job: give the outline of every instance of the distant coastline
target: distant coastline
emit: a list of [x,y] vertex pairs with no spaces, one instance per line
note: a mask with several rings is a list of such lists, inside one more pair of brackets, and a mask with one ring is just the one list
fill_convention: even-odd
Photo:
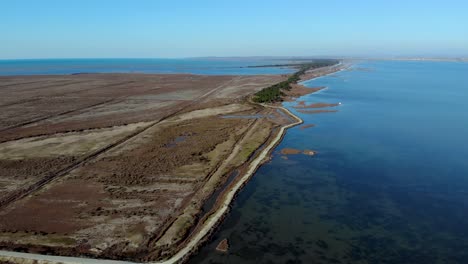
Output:
[[294,69],[285,67],[271,67],[267,68],[259,67],[246,67],[252,65],[278,64],[279,61],[254,59],[236,60],[177,59],[117,59],[105,58],[103,59],[28,59],[0,60],[0,76],[49,75],[63,75],[101,73],[127,73],[150,74],[183,74],[187,73],[201,75],[268,75],[289,74],[294,72]]
[[[283,120],[280,126],[270,132],[266,133],[268,139],[262,143],[259,151],[252,154],[253,159],[248,161],[243,169],[241,174],[233,181],[231,185],[220,193],[216,200],[216,204],[204,220],[196,224],[194,231],[190,233],[187,239],[183,241],[176,247],[174,247],[174,252],[168,252],[168,256],[173,256],[165,260],[156,261],[152,263],[173,263],[185,260],[188,257],[198,248],[200,242],[204,241],[224,217],[237,193],[252,176],[261,164],[268,160],[269,155],[274,148],[282,139],[286,130],[291,127],[301,124],[303,120],[293,114],[287,109],[277,104],[254,104],[265,110],[274,113],[280,111],[285,113],[278,116],[279,120]],[[28,254],[4,251],[0,251],[1,260],[7,259],[14,260],[25,259],[36,260],[40,259],[55,262],[70,263],[76,261],[77,258],[69,257],[55,256],[40,256],[33,254]],[[303,72],[297,77],[299,81],[316,77],[331,73],[336,71],[340,68],[332,67],[322,67]],[[296,93],[295,99],[303,92],[311,93],[322,89],[306,88],[299,84],[293,84],[291,91]],[[210,92],[206,93],[202,96],[206,97],[219,91],[216,87]],[[78,258],[82,263],[92,263],[93,259]],[[288,77],[283,75],[276,78],[285,79]],[[271,77],[267,77],[263,76],[258,78],[265,78],[271,81]],[[158,123],[151,123],[150,129]],[[252,104],[249,99],[245,104]],[[114,261],[117,263],[124,263],[126,262]],[[82,78],[91,76],[78,76]],[[199,110],[193,110],[197,114]],[[239,146],[237,142],[235,150]],[[296,92],[298,88],[301,93]],[[300,78],[303,74],[305,78]],[[176,78],[176,76],[171,76],[171,78]],[[257,127],[252,127],[252,129],[257,129]],[[164,233],[172,234],[166,231]],[[199,97],[197,100],[202,101]],[[176,224],[173,228],[177,228]]]

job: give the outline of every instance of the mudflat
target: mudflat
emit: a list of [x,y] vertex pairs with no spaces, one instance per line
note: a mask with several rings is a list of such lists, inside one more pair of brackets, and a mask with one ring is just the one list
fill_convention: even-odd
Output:
[[[271,135],[271,131],[291,121],[273,109],[250,103],[247,96],[263,88],[284,80],[287,76],[274,75],[254,76],[208,76],[184,74],[80,74],[53,76],[22,76],[0,77],[0,249],[38,253],[145,261],[162,259],[174,253],[190,235],[202,213],[202,207],[219,186],[223,185],[231,171],[242,166]],[[225,114],[240,118],[224,118]]]

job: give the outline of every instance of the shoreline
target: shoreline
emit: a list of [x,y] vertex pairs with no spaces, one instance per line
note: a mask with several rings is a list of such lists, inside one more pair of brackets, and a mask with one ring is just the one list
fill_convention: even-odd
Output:
[[[152,264],[163,264],[180,263],[186,261],[188,258],[199,246],[206,238],[219,224],[224,218],[229,211],[231,203],[235,198],[237,194],[242,188],[251,178],[261,165],[267,161],[271,152],[281,141],[284,136],[287,129],[302,124],[303,120],[284,107],[280,106],[273,106],[261,104],[261,106],[271,108],[280,109],[297,121],[296,122],[280,127],[279,131],[261,153],[248,165],[247,170],[239,180],[235,182],[234,186],[225,193],[225,197],[220,207],[213,213],[209,216],[202,226],[198,233],[187,242],[181,250],[167,260],[152,262],[141,262]],[[0,250],[0,260],[4,261],[19,262],[25,263],[25,261],[29,261],[33,262],[39,260],[45,263],[67,263],[71,264],[80,263],[85,263],[89,264],[96,263],[123,264],[138,263],[134,262],[115,260],[96,259],[90,258],[72,257],[45,255],[30,253],[26,253],[11,251],[6,251]]]
[[[250,180],[261,165],[268,161],[269,157],[274,149],[282,140],[286,133],[287,129],[303,124],[304,122],[301,118],[292,113],[289,109],[282,105],[260,103],[256,103],[249,100],[250,103],[261,105],[262,107],[278,109],[283,111],[287,115],[297,121],[290,124],[280,127],[279,132],[272,141],[268,140],[264,144],[268,144],[256,158],[247,165],[247,172],[244,173],[241,179],[235,180],[230,185],[234,184],[235,192],[233,196],[227,204],[228,208],[235,198],[237,194],[243,187]],[[335,65],[311,70],[316,76],[303,80],[301,77],[301,81],[296,84],[301,89],[308,89],[307,93],[302,94],[297,97],[286,95],[284,101],[295,101],[302,96],[318,92],[327,88],[328,87],[308,87],[303,84],[304,82],[327,76],[348,69],[351,65],[346,65],[341,62]],[[195,251],[200,247],[202,243],[206,242],[211,234],[216,228],[228,213],[228,210],[227,212],[218,217],[218,223],[214,224],[208,232],[200,239],[199,244],[195,246],[194,251]],[[250,171],[252,165],[261,155],[264,156],[264,160],[257,164],[253,172]],[[229,189],[222,192],[217,199],[223,196],[228,195],[232,192],[233,189]],[[209,221],[212,215],[219,213],[216,212],[201,219],[206,221],[202,225]],[[222,203],[222,206],[226,206],[226,200],[222,201],[217,201],[214,203]],[[154,264],[163,263],[178,263],[176,262],[169,262],[161,261]],[[188,252],[186,258],[187,258],[194,253],[192,252]],[[184,263],[188,259],[183,258],[181,261]],[[196,229],[200,228],[199,233],[204,227],[196,227]],[[241,182],[241,186],[237,186],[239,182]],[[294,93],[294,88],[292,90]]]
[[[231,205],[237,194],[243,187],[250,180],[261,165],[268,161],[270,155],[276,146],[280,143],[288,129],[303,123],[301,118],[293,114],[290,110],[283,106],[273,105],[268,105],[259,103],[262,107],[278,109],[291,117],[295,122],[280,127],[275,135],[271,135],[272,139],[264,143],[268,145],[246,166],[246,170],[240,178],[235,180],[230,188],[221,194],[224,198],[219,201],[220,204],[213,213],[206,217],[206,220],[200,224],[200,229],[191,237],[185,242],[183,242],[181,249],[168,259],[154,262],[141,262],[145,263],[164,264],[185,262],[200,246],[204,242],[208,239],[210,235],[222,221],[229,211]],[[129,263],[139,263],[133,262],[117,260],[111,260],[87,258],[44,255],[0,250],[0,260],[11,261],[28,261],[40,260],[46,263],[55,263],[59,262],[64,263],[118,263],[122,264]],[[317,69],[313,72],[318,75],[299,82],[297,86],[302,86],[310,90],[307,94],[316,92],[320,90],[304,86],[302,83],[344,70],[342,62],[327,69]]]
[[284,107],[272,106],[261,104],[264,107],[273,108],[282,110],[296,120],[296,122],[283,126],[279,130],[279,131],[261,153],[248,165],[247,170],[238,181],[235,182],[233,187],[223,194],[225,197],[220,206],[214,213],[210,215],[202,225],[204,225],[194,237],[187,243],[183,249],[167,260],[159,262],[151,262],[155,264],[165,264],[183,262],[191,255],[192,251],[197,249],[199,245],[219,224],[224,218],[229,211],[232,202],[235,198],[237,194],[251,178],[262,164],[266,163],[271,152],[281,141],[284,136],[287,129],[302,124],[303,120]]
[[351,66],[351,64],[344,64],[341,62],[335,65],[311,70],[305,73],[297,84],[292,85],[292,89],[289,91],[285,91],[286,96],[282,99],[287,102],[291,102],[295,101],[301,97],[310,94],[319,92],[328,88],[323,86],[313,87],[309,87],[305,85],[305,83],[314,80],[330,75],[349,69]]
[[306,76],[305,78],[301,78],[301,81],[297,84],[304,86],[305,86],[304,83],[310,81],[325,77],[339,72],[344,71],[350,68],[352,64],[351,63],[345,64],[343,62],[339,62],[341,63],[328,67],[327,68],[329,69],[316,69],[311,71],[311,72],[316,71],[318,75],[316,76],[309,76],[311,77]]

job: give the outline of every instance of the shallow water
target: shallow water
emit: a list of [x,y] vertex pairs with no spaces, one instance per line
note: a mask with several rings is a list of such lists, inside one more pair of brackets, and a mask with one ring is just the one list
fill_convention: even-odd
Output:
[[244,75],[267,74],[281,74],[295,72],[291,68],[277,67],[246,68],[247,66],[264,65],[270,65],[288,62],[283,60],[243,59],[149,59],[38,59],[36,60],[0,60],[0,75],[32,75],[55,74],[97,73],[185,73],[215,75]]
[[[300,98],[308,103],[324,102],[329,103],[343,102],[336,113],[308,114],[297,113],[290,102],[284,104],[303,119],[306,124],[317,124],[312,129],[291,128],[274,153],[272,161],[261,167],[253,178],[240,193],[229,215],[208,244],[203,247],[190,263],[417,263],[468,263],[468,109],[468,64],[449,62],[364,62],[355,65],[353,69],[308,82],[307,86],[328,86],[325,90]],[[287,160],[280,157],[279,149],[290,148],[317,150],[316,156],[290,155]],[[219,253],[214,250],[218,242],[227,237],[230,245],[229,253]]]

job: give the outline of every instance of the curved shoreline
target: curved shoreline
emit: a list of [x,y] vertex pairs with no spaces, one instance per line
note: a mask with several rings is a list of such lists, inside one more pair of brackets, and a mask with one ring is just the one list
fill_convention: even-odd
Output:
[[[271,141],[248,166],[247,170],[239,180],[235,182],[231,189],[225,193],[221,206],[202,223],[203,226],[195,236],[193,236],[181,250],[170,258],[164,261],[156,262],[152,262],[155,264],[169,264],[183,262],[191,255],[219,224],[219,222],[223,220],[225,215],[229,212],[230,206],[235,198],[236,195],[251,178],[259,168],[266,160],[276,146],[280,143],[288,129],[298,125],[303,124],[304,121],[299,117],[294,114],[287,108],[282,106],[266,105],[268,104],[256,103],[264,107],[277,109],[281,110],[297,121],[281,127],[278,132]],[[330,72],[322,73],[318,76],[301,81],[299,84],[308,88],[304,83],[310,81],[346,70],[349,66],[344,65],[340,62],[338,65],[334,65]]]
[[[279,144],[284,135],[286,130],[292,127],[302,124],[303,120],[294,114],[289,110],[281,106],[275,106],[260,104],[264,107],[279,109],[292,117],[296,122],[283,126],[279,130],[279,131],[270,142],[256,158],[248,165],[248,169],[238,181],[236,181],[232,188],[224,194],[224,200],[219,208],[207,218],[199,232],[190,239],[181,250],[167,260],[155,262],[147,262],[151,264],[169,264],[182,262],[191,254],[219,223],[229,210],[231,204],[239,190],[247,183],[257,170],[267,159],[272,150]],[[82,263],[91,264],[98,263],[121,264],[137,263],[135,262],[113,260],[106,260],[75,257],[68,257],[44,255],[29,253],[24,253],[0,250],[0,257],[6,257],[0,260],[20,261],[29,260],[33,261],[36,260],[45,261],[45,263],[67,263],[71,264]]]
[[[286,130],[295,126],[302,124],[303,120],[294,114],[288,109],[282,106],[277,106],[257,103],[263,107],[279,109],[297,121],[290,124],[280,127],[279,131],[263,150],[259,153],[257,157],[248,164],[246,172],[233,184],[232,188],[224,193],[224,201],[220,201],[220,205],[201,225],[200,230],[186,241],[181,249],[175,254],[166,260],[151,262],[142,262],[150,264],[165,264],[180,263],[186,261],[191,254],[198,249],[201,243],[208,237],[224,218],[229,211],[231,205],[237,194],[242,188],[251,178],[258,169],[267,159],[271,152],[281,141],[285,134]],[[22,261],[21,263],[30,263],[25,261],[40,261],[43,263],[56,263],[75,264],[79,263],[90,264],[100,263],[117,264],[136,264],[136,262],[75,257],[71,257],[47,255],[43,255],[31,253],[25,253],[10,251],[4,251],[0,250],[0,260],[9,260],[13,262]],[[307,80],[303,80],[298,84],[302,85],[305,82],[309,81],[345,70],[346,68],[339,67],[336,71],[328,72]]]
[[176,263],[179,261],[183,261],[191,252],[197,248],[199,244],[211,231],[211,230],[217,226],[219,222],[229,210],[231,204],[237,193],[250,179],[257,170],[266,160],[268,156],[275,146],[280,142],[284,135],[286,130],[303,123],[302,119],[295,115],[287,109],[283,107],[272,106],[261,104],[262,106],[272,108],[280,109],[284,111],[296,120],[296,122],[283,126],[279,130],[279,131],[274,138],[254,160],[250,163],[246,172],[234,185],[229,191],[225,193],[225,198],[221,205],[203,224],[204,225],[197,234],[190,239],[183,249],[167,260],[159,262],[151,262],[157,264],[165,264]]

